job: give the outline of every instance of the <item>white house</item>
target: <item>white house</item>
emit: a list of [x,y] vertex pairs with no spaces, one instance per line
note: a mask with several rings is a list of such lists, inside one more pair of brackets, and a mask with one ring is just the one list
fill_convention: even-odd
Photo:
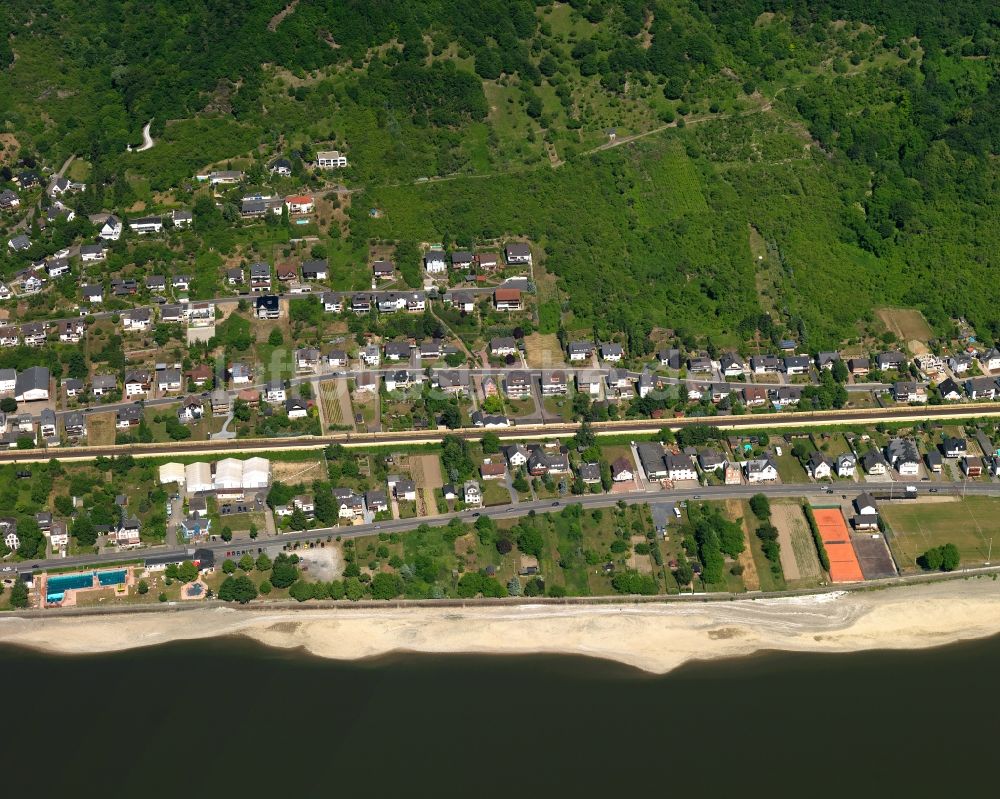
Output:
[[855,475],[857,460],[854,454],[846,453],[837,457],[837,476],[843,478],[853,477]]
[[424,265],[425,271],[429,274],[444,274],[447,270],[447,265],[444,251],[432,250],[424,255]]
[[672,481],[691,480],[696,480],[698,476],[695,468],[689,457],[683,455],[667,454],[665,458],[668,479]]
[[14,396],[15,401],[20,402],[47,400],[49,396],[50,373],[48,367],[34,366],[19,373],[15,381]]
[[346,156],[337,151],[317,151],[317,166],[321,169],[327,170],[347,167],[348,163]]
[[312,195],[292,195],[285,198],[285,204],[289,214],[306,214],[311,213],[314,209],[314,201]]
[[109,241],[116,241],[120,238],[123,228],[122,222],[114,216],[109,216],[103,224],[98,234],[100,238]]
[[778,472],[776,466],[768,457],[747,461],[744,467],[748,483],[772,482],[778,479]]

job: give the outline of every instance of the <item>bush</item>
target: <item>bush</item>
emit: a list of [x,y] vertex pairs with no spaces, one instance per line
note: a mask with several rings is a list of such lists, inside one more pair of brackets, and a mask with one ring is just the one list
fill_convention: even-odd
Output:
[[952,571],[959,567],[960,561],[960,554],[956,546],[950,542],[928,550],[917,559],[917,564],[927,571]]
[[822,568],[828,572],[830,569],[830,560],[821,536],[814,516],[811,507],[807,504],[803,504],[803,510],[807,518]]

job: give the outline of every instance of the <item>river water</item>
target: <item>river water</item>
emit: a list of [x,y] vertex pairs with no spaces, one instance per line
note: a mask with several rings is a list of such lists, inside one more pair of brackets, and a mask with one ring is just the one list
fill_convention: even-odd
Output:
[[732,661],[690,664],[666,676],[651,676],[614,663],[575,657],[396,656],[363,663],[339,663],[232,639],[190,642],[93,657],[53,657],[10,648],[0,654],[4,682],[1,786],[6,795],[60,796],[532,796],[712,796],[928,795],[938,788],[992,791],[994,756],[1000,746],[1000,638],[925,651],[827,655],[772,653]]

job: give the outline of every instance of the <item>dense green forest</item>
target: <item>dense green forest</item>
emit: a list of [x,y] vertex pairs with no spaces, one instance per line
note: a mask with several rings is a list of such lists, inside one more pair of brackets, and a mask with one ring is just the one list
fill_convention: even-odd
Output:
[[[530,236],[545,248],[546,264],[566,293],[564,324],[624,331],[638,348],[655,325],[727,342],[792,333],[814,348],[849,339],[880,304],[918,306],[939,333],[964,314],[987,340],[1000,340],[999,294],[993,274],[1000,248],[997,154],[1000,148],[1000,7],[984,0],[798,0],[574,0],[568,4],[517,0],[306,0],[290,5],[284,0],[99,0],[83,5],[64,0],[7,0],[0,13],[0,111],[5,131],[16,135],[23,155],[55,166],[73,153],[94,167],[86,204],[113,208],[137,179],[157,191],[178,185],[204,166],[327,143],[345,148],[353,164],[346,177],[367,194],[354,208],[350,233],[358,245],[372,237],[464,241],[506,235]],[[123,152],[150,118],[158,145],[145,153]],[[614,127],[619,137],[662,130],[626,147],[597,151]],[[452,176],[447,182],[413,183],[434,176]]]

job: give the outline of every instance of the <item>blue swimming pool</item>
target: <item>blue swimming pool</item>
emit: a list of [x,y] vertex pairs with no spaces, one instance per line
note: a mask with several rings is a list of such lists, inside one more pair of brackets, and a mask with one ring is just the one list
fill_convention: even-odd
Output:
[[99,586],[111,586],[126,583],[127,570],[119,569],[100,572],[93,572],[56,575],[48,578],[46,589],[46,602],[51,603],[57,603],[63,601],[66,590],[73,590],[89,588],[93,587],[93,577],[97,577]]

